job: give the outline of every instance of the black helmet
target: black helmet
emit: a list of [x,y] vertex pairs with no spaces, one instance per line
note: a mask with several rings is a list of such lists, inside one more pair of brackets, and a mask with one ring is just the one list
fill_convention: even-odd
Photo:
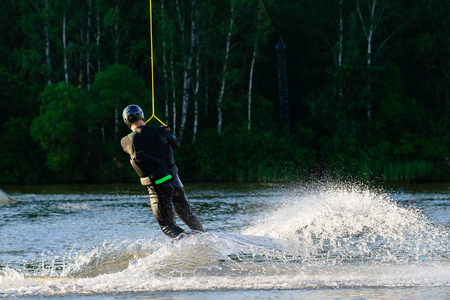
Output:
[[141,119],[144,120],[144,114],[142,110],[139,106],[135,105],[128,105],[123,111],[122,116],[125,123],[128,127],[131,127],[131,124]]

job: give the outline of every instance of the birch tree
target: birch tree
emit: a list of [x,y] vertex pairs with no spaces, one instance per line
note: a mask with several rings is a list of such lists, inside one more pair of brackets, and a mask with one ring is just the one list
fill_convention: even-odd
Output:
[[164,0],[161,0],[161,21],[162,45],[162,49],[163,75],[164,91],[165,107],[164,112],[165,120],[166,124],[169,124],[169,101],[167,81],[168,79],[167,69],[166,44],[166,20]]
[[343,98],[343,89],[342,74],[343,54],[343,48],[344,30],[343,9],[343,0],[339,0],[339,42],[338,63],[338,67],[340,76],[339,77],[339,101],[342,102]]
[[114,25],[114,38],[115,44],[114,42],[115,56],[115,63],[118,64],[119,62],[119,34],[118,30],[119,24],[119,0],[116,0],[115,14]]
[[[198,110],[199,112],[198,105],[198,96],[200,84],[200,47],[199,38],[198,25],[197,25],[195,34],[196,36],[195,45],[196,43],[196,54],[195,61],[196,69],[195,67],[196,73],[195,80],[195,84],[193,88],[194,98],[194,114],[193,135],[193,143],[197,142],[196,141],[196,138],[198,126],[198,119],[199,115]],[[195,23],[198,24],[198,13],[196,13],[195,16]]]
[[20,9],[19,23],[24,42],[23,46],[16,50],[21,53],[21,66],[20,70],[28,77],[32,78],[37,83],[43,80],[47,86],[52,83],[53,68],[52,64],[53,44],[52,26],[61,26],[60,19],[55,20],[54,7],[54,3],[50,0],[29,0],[27,1],[19,1],[16,3]]
[[177,123],[177,95],[178,83],[177,76],[179,73],[178,65],[176,62],[181,52],[180,45],[173,41],[181,41],[181,38],[177,38],[181,30],[180,25],[185,23],[178,18],[180,18],[177,6],[180,4],[173,1],[166,2],[165,0],[161,0],[159,10],[155,10],[157,18],[157,23],[161,33],[156,32],[155,36],[160,46],[156,51],[161,50],[160,54],[158,52],[154,55],[161,57],[161,60],[155,60],[156,63],[161,62],[159,66],[162,70],[162,80],[163,88],[162,99],[164,99],[164,115],[165,123],[169,125],[173,134],[176,135],[178,130]]
[[222,131],[223,122],[223,118],[222,105],[224,97],[226,84],[227,70],[231,44],[231,39],[233,31],[233,27],[235,19],[234,0],[231,0],[230,3],[230,19],[229,19],[227,35],[225,49],[222,72],[222,76],[218,98],[217,105],[218,124],[217,127],[218,134],[220,135]]
[[87,13],[87,21],[86,40],[86,77],[87,89],[90,90],[90,42],[91,22],[91,14],[92,0],[88,0]]
[[[196,22],[195,16],[196,4],[196,0],[191,0],[191,9],[190,18],[191,24],[190,29],[189,50],[185,52],[185,57],[183,63],[183,90],[181,112],[180,121],[179,138],[182,139],[184,134],[186,123],[187,114],[190,95],[191,89],[191,72],[196,36],[195,32]],[[186,40],[186,35],[185,28],[186,20],[183,14],[184,8],[179,5],[179,1],[177,0],[176,1],[181,34],[181,41],[183,45],[188,42]]]
[[100,12],[101,5],[101,1],[97,0],[96,3],[96,27],[97,29],[95,38],[96,42],[97,52],[97,72],[101,70],[100,46],[101,34]]
[[254,67],[256,59],[259,35],[259,25],[261,18],[261,8],[259,8],[258,13],[256,28],[255,33],[256,31],[254,44],[253,47],[252,59],[250,69],[249,79],[248,90],[248,131],[252,130],[251,129],[251,115],[252,117],[251,111],[252,97],[253,77]]
[[64,75],[64,79],[67,85],[69,83],[68,66],[67,50],[66,31],[66,13],[65,11],[63,15],[62,30],[62,37],[63,51],[63,55]]
[[176,94],[177,96],[176,89],[175,69],[174,64],[174,47],[173,38],[171,38],[171,54],[170,59],[171,63],[170,65],[171,75],[172,95],[172,106],[173,126],[173,133],[176,134],[177,130],[177,117],[176,98]]
[[114,63],[119,64],[120,40],[120,27],[121,21],[120,12],[124,3],[127,0],[116,0],[114,6],[109,9],[104,19],[105,30],[106,28],[110,32],[112,39],[113,43]]
[[[50,27],[50,5],[49,0],[45,0],[44,3],[44,8],[43,12],[45,21],[45,25],[44,29],[45,35],[45,56],[46,64],[48,68],[49,72],[51,69],[50,48],[50,33],[49,35]],[[50,74],[48,74],[47,84],[50,85],[52,81],[51,80]]]
[[368,123],[370,123],[372,114],[371,103],[372,92],[371,71],[373,60],[387,41],[397,32],[402,28],[404,24],[400,25],[391,32],[379,45],[374,54],[374,47],[373,43],[374,37],[378,30],[381,23],[389,17],[387,2],[383,0],[367,0],[367,14],[364,15],[360,5],[360,0],[356,0],[357,11],[362,25],[364,35],[366,39],[366,70],[367,74],[366,111]]

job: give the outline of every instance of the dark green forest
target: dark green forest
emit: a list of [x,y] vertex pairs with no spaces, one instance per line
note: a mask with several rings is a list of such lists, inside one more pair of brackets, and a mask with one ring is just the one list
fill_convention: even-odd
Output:
[[[361,180],[441,182],[450,181],[450,1],[436,0],[413,1],[361,0],[154,0],[152,4],[155,113],[182,142],[174,155],[183,181],[267,182],[335,176],[356,178]],[[152,88],[149,1],[113,0],[5,0],[0,3],[0,138],[0,183],[70,183],[139,182],[120,146],[120,138],[130,132],[121,117],[122,109],[129,104],[141,105],[148,119],[152,114]],[[289,110],[287,114],[280,106],[277,48],[281,37],[285,45]]]

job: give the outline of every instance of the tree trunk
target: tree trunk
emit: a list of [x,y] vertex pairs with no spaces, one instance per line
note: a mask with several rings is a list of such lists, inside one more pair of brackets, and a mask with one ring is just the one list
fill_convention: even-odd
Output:
[[178,18],[181,34],[182,42],[183,42],[185,37],[184,32],[184,25],[185,21],[183,15],[182,16],[182,11],[178,0],[175,1],[178,14],[177,16]]
[[[183,137],[186,124],[188,105],[189,101],[191,86],[191,70],[192,66],[193,54],[195,43],[195,29],[196,25],[195,18],[196,1],[192,0],[191,15],[191,28],[190,43],[189,54],[184,61],[183,80],[183,89],[182,104],[180,122],[179,138],[182,139]],[[181,17],[182,10],[178,9],[179,12],[180,26],[184,25],[184,21]],[[182,38],[182,43],[184,40],[184,29],[182,29],[183,33]],[[178,6],[178,0],[177,3]]]
[[[183,52],[185,37],[184,24],[184,20],[178,0],[175,1],[178,14],[177,15],[179,23],[180,30],[181,36],[181,50],[183,54]],[[173,111],[175,117],[176,115],[175,94],[175,91],[173,91],[174,99],[174,104]],[[173,63],[173,58],[172,61],[172,72],[174,72]],[[173,73],[172,74],[173,81],[175,77]],[[185,83],[183,81],[183,92],[184,90],[184,85]],[[174,118],[174,126],[176,126],[175,120]],[[173,50],[173,39],[172,41],[172,48]],[[180,133],[181,131],[181,123],[180,125]],[[183,78],[185,79],[184,75],[183,73]],[[173,55],[173,51],[172,50],[172,55]],[[175,84],[175,81],[172,83]],[[177,134],[180,135],[181,133]],[[185,65],[184,68],[185,70]],[[183,97],[184,99],[184,94]]]
[[204,83],[205,81],[204,88],[204,94],[205,92],[204,101],[204,114],[207,115],[208,113],[209,95],[209,79],[208,72],[207,68],[204,72],[205,74],[205,78]]
[[339,47],[338,62],[339,82],[339,101],[341,102],[343,99],[343,86],[342,79],[343,75],[342,73],[343,53],[343,37],[344,33],[343,22],[343,5],[342,0],[340,0],[339,3]]
[[252,94],[253,78],[254,66],[255,64],[257,51],[259,34],[259,24],[261,16],[261,8],[258,13],[258,16],[256,28],[256,32],[255,43],[254,43],[252,59],[250,68],[249,81],[248,102],[248,131],[252,130],[251,129],[251,119],[252,113],[251,115]]
[[391,34],[384,39],[380,44],[375,52],[372,50],[373,46],[373,38],[379,25],[384,18],[385,20],[385,6],[382,4],[377,6],[377,0],[368,0],[369,14],[369,19],[367,23],[369,24],[366,29],[365,21],[360,9],[359,0],[357,0],[357,11],[359,15],[361,21],[364,34],[367,40],[367,57],[366,61],[367,75],[367,117],[370,124],[371,117],[371,66],[373,59],[375,59],[383,45],[406,24],[404,23],[391,32]]
[[45,0],[45,45],[46,43],[45,51],[46,63],[48,67],[48,74],[47,84],[49,85],[52,83],[50,73],[51,69],[50,50],[50,41],[49,32],[50,22],[49,17],[50,19],[49,13],[50,9],[49,4],[49,0]]
[[114,41],[115,47],[115,63],[118,64],[119,62],[119,41],[118,26],[119,6],[119,0],[116,0],[116,18],[114,27],[115,37],[115,43]]
[[117,104],[116,103],[114,114],[114,137],[116,141],[118,139],[119,123],[119,116]]
[[366,29],[364,18],[362,14],[360,9],[359,0],[357,0],[357,9],[362,25],[363,31],[365,35],[367,42],[366,72],[367,72],[366,98],[366,109],[367,119],[370,124],[371,118],[371,75],[370,77],[372,58],[372,43],[373,37],[375,33],[379,22],[381,21],[384,9],[382,6],[377,12],[377,0],[369,0],[369,13],[370,15],[368,23],[370,23]]
[[161,11],[162,19],[161,23],[162,43],[162,48],[163,70],[163,80],[164,84],[165,106],[165,120],[166,124],[169,124],[169,99],[167,87],[167,79],[168,77],[167,72],[167,68],[166,47],[166,42],[165,38],[166,34],[165,21],[165,13],[164,0],[161,0]]
[[97,29],[96,41],[97,49],[97,71],[98,73],[101,69],[100,49],[101,28],[100,21],[100,10],[98,2],[97,5],[96,15]]
[[66,83],[69,83],[68,68],[67,50],[66,35],[66,15],[64,12],[63,21],[62,33],[63,51],[63,55],[64,73],[64,78]]
[[[194,115],[193,140],[194,145],[196,141],[196,136],[198,128],[198,95],[196,92],[194,95]],[[198,85],[198,80],[197,83]]]
[[224,96],[226,83],[226,77],[227,65],[229,56],[233,26],[234,22],[234,0],[231,0],[230,17],[230,21],[228,30],[227,37],[225,52],[225,56],[223,65],[221,85],[220,91],[218,99],[218,128],[217,126],[218,133],[220,136],[222,129],[222,122],[223,124],[222,115],[222,108],[221,108]]
[[177,123],[177,118],[176,99],[176,86],[174,66],[174,59],[173,54],[174,50],[173,39],[171,36],[171,57],[170,55],[171,62],[170,66],[171,68],[171,72],[172,92],[172,103],[173,123],[173,134],[176,135]]
[[450,105],[450,101],[449,88],[447,87],[445,87],[445,104],[444,121],[445,127],[444,129],[445,135],[448,135],[448,125],[449,121]]
[[[79,75],[78,77],[79,87],[80,89],[83,85],[84,74],[83,71],[83,58],[82,51],[80,51],[79,54]],[[80,27],[80,36],[83,37],[84,35],[83,27],[81,25]]]
[[[193,142],[195,145],[198,125],[198,97],[200,78],[200,54],[199,39],[199,35],[197,30],[196,32],[196,81],[194,89],[194,117],[193,138]],[[198,15],[196,15],[196,21],[198,25]],[[198,28],[197,26],[196,29]]]
[[376,25],[372,25],[373,24],[374,16],[376,5],[376,0],[373,0],[371,12],[371,25],[369,29],[367,37],[367,61],[366,65],[367,69],[367,78],[368,76],[367,83],[367,118],[370,124],[371,118],[371,75],[370,77],[372,58],[372,40],[375,28]]
[[92,0],[88,0],[88,14],[87,21],[86,40],[86,79],[87,89],[90,90],[90,40],[91,20],[91,8]]

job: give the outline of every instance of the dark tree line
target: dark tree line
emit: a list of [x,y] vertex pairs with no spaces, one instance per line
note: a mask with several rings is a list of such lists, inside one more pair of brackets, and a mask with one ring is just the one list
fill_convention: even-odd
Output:
[[[194,181],[273,181],[333,173],[371,179],[444,181],[450,179],[450,114],[450,27],[450,5],[449,1],[429,0],[420,2],[376,0],[342,0],[326,1],[304,0],[153,0],[152,5],[156,114],[183,142],[176,155],[182,178]],[[0,98],[0,133],[2,140],[0,167],[0,183],[83,182],[120,182],[137,180],[118,142],[128,131],[121,119],[122,108],[131,103],[141,105],[148,119],[152,113],[149,1],[105,0],[16,0],[0,3]],[[275,46],[281,36],[286,43],[290,116],[290,130],[280,130],[277,64]]]

